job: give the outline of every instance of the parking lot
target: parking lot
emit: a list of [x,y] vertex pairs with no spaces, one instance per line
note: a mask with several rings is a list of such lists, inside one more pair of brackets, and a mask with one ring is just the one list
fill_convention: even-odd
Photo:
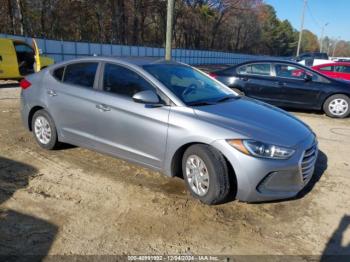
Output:
[[0,88],[0,247],[5,253],[40,254],[173,254],[271,254],[316,255],[342,253],[350,254],[350,119],[336,120],[314,112],[298,112],[294,113],[313,128],[319,139],[320,153],[315,174],[309,186],[295,199],[271,203],[249,204],[235,201],[217,206],[206,206],[193,199],[187,192],[181,179],[168,177],[123,161],[81,148],[69,147],[56,151],[45,151],[36,144],[31,134],[26,131],[21,123],[19,109],[19,89],[10,84]]

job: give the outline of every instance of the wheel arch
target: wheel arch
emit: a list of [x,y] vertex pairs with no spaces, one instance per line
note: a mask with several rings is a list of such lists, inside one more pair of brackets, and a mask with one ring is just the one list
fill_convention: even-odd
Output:
[[323,100],[322,105],[322,109],[323,109],[326,102],[329,98],[335,95],[344,95],[348,97],[350,100],[350,93],[343,92],[339,91],[341,92],[334,92],[330,94],[329,94],[326,96],[325,97]]
[[29,111],[27,123],[28,127],[29,130],[32,131],[32,123],[33,117],[36,112],[40,110],[45,110],[45,108],[41,106],[35,106],[33,107],[32,107],[30,111]]
[[233,199],[235,198],[237,190],[237,179],[235,171],[231,163],[223,153],[218,149],[209,144],[201,142],[191,142],[185,144],[178,148],[172,158],[171,163],[171,176],[183,178],[182,169],[182,159],[185,152],[190,146],[195,145],[206,145],[212,147],[220,152],[223,156],[225,160],[229,173],[230,180],[230,184],[232,185],[231,191],[232,191],[230,195],[232,195]]

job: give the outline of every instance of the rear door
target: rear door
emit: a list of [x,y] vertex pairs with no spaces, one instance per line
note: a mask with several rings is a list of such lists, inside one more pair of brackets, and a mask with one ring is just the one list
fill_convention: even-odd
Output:
[[[324,78],[317,74],[300,67],[290,64],[276,63],[274,66],[274,72],[277,81],[281,87],[281,94],[280,99],[283,106],[299,108],[319,108],[319,101],[323,90],[325,90],[328,81]],[[305,75],[310,75],[310,79],[306,80]]]
[[97,84],[97,74],[99,63],[95,61],[89,62],[80,62],[69,64],[60,68],[56,69],[52,72],[53,77],[49,77],[45,84],[47,95],[47,99],[48,109],[53,118],[58,129],[65,142],[69,142],[73,144],[92,147],[96,146],[96,119],[99,115],[96,106],[97,102],[96,98],[99,92],[96,88]]
[[237,72],[239,80],[244,87],[243,90],[246,95],[253,98],[263,100],[270,103],[274,104],[278,104],[281,94],[280,87],[276,81],[275,77],[272,76],[272,67],[271,63],[257,63],[247,64],[237,68]]
[[161,169],[165,154],[170,106],[151,106],[134,102],[131,97],[139,91],[152,90],[162,96],[157,88],[137,72],[130,68],[117,64],[107,63],[104,67],[103,79],[100,83],[101,92],[97,94],[96,98],[99,102],[98,104],[99,110],[95,110],[98,114],[95,124],[97,129],[98,143],[98,147],[105,152]]

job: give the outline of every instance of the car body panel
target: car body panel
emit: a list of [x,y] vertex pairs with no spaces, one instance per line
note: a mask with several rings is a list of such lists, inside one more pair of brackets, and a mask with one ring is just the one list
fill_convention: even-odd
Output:
[[[59,141],[66,142],[118,157],[152,168],[169,176],[176,175],[175,170],[181,170],[181,163],[175,161],[178,152],[192,144],[203,144],[210,145],[220,151],[234,170],[238,185],[237,199],[252,202],[293,197],[309,182],[301,180],[300,162],[304,153],[315,141],[315,136],[309,127],[288,113],[272,106],[255,100],[238,96],[232,91],[233,99],[214,105],[188,107],[155,78],[142,69],[141,65],[120,59],[106,58],[86,58],[58,64],[26,78],[33,86],[21,91],[21,107],[23,122],[29,128],[29,116],[36,107],[44,108],[52,117],[57,128]],[[101,91],[101,75],[103,71],[102,63],[113,62],[135,70],[147,80],[151,82],[169,98],[169,103],[154,106],[137,103],[131,99]],[[226,141],[230,139],[252,139],[292,148],[296,151],[290,159],[276,160],[247,156],[234,148]],[[70,64],[95,60],[99,64],[93,89],[88,89],[57,81],[52,74],[57,68]],[[286,174],[284,181],[287,186],[268,191],[260,192],[256,187],[273,172],[282,172]],[[107,107],[107,112],[96,107],[101,104]],[[281,176],[276,175],[268,181],[278,181]]]
[[[340,67],[342,66],[346,67],[350,69],[350,64],[349,62],[333,62],[335,63],[331,63],[315,66],[312,67],[312,68],[317,71],[329,77],[337,79],[341,79],[350,81],[350,70],[347,73],[339,72],[336,71],[336,67]],[[324,70],[322,69],[327,68],[331,70]]]

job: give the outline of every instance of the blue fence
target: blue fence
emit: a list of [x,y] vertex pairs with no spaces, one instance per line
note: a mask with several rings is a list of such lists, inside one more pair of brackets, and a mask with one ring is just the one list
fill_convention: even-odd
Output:
[[[82,42],[64,41],[35,38],[43,54],[52,58],[57,62],[87,56],[106,56],[125,57],[132,56],[163,58],[165,54],[165,49],[163,48],[138,46],[120,45]],[[267,56],[258,56],[234,53],[185,49],[172,49],[172,56],[174,60],[194,65],[217,64],[235,64],[254,59],[270,58]],[[13,35],[0,34],[0,38],[8,38],[25,41],[30,45],[33,38]]]

